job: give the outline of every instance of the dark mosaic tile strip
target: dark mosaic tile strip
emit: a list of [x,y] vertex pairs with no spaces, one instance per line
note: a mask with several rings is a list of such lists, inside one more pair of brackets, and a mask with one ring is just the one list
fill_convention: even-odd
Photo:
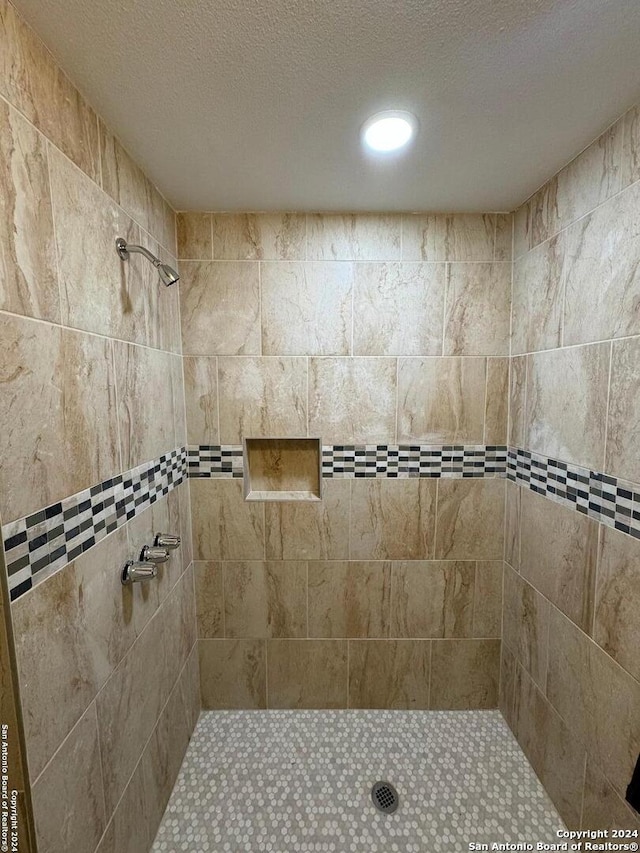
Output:
[[105,481],[26,517],[3,526],[2,533],[6,558],[10,596],[14,600],[85,552],[103,538],[143,511],[184,481],[187,475],[187,448],[179,448],[143,465]]
[[554,459],[520,448],[510,447],[508,451],[507,479],[611,527],[640,539],[640,486],[606,474]]

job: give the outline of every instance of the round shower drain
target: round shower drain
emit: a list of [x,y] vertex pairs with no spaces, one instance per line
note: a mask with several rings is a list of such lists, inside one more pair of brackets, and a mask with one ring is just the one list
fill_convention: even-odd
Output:
[[372,800],[376,808],[381,812],[388,814],[394,813],[398,807],[399,803],[399,797],[397,792],[393,786],[389,782],[383,781],[378,781],[373,786],[371,793]]

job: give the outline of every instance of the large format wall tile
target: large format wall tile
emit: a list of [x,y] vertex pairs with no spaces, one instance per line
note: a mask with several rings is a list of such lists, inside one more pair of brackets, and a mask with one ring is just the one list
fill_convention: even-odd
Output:
[[433,556],[437,483],[434,479],[354,479],[351,483],[350,558],[355,559],[371,560],[388,559],[394,560],[411,559],[425,559]]
[[224,563],[217,561],[195,561],[194,566],[195,594],[196,598],[196,613],[198,637],[205,639],[219,639],[224,638],[224,596],[223,579]]
[[40,40],[15,12],[11,4],[2,0],[0,8],[0,94],[24,115],[88,175],[97,181],[99,174],[98,126],[96,114],[76,90],[62,71],[56,66],[52,56]]
[[346,263],[288,263],[266,262],[261,265],[261,295],[262,343],[264,355],[349,355],[351,346],[352,314],[353,265]]
[[487,357],[486,392],[484,419],[484,434],[483,443],[487,445],[507,445],[508,427],[509,389],[509,357]]
[[446,261],[493,261],[496,231],[496,214],[415,214],[403,216],[403,260]]
[[0,460],[0,507],[5,524],[110,477],[120,468],[117,434],[114,375],[110,341],[4,314],[0,319],[0,337],[3,341],[3,360],[0,366]]
[[504,587],[503,642],[507,645],[540,688],[544,690],[546,683],[549,617],[549,602],[533,587],[509,567],[505,568]]
[[[177,246],[178,256],[181,259],[200,260],[212,260],[212,213],[182,212],[176,215]],[[181,262],[181,271],[185,269],[185,265]]]
[[213,357],[184,357],[183,361],[184,373],[184,384],[187,430],[187,443],[192,444],[214,445],[219,443],[218,402],[217,375],[217,359]]
[[0,101],[0,258],[0,310],[58,322],[60,317],[53,224],[46,151],[46,145],[42,137],[8,104]]
[[640,831],[640,817],[616,792],[607,780],[596,767],[591,759],[587,757],[582,817],[582,828],[591,830],[604,829],[620,829]]
[[561,460],[602,470],[604,459],[604,446],[609,367],[609,344],[599,344],[551,351],[529,356],[527,360],[527,377],[525,431],[525,447]]
[[312,709],[317,708],[347,708],[347,640],[267,640],[267,663],[268,703],[270,708]]
[[334,260],[387,261],[400,260],[401,238],[401,216],[396,214],[310,214],[307,217],[307,259],[312,260]]
[[620,794],[624,796],[640,751],[640,685],[591,640],[556,609],[552,607],[549,640],[549,662],[547,682],[547,696],[551,702],[579,739],[587,746],[591,755]]
[[640,645],[640,544],[636,539],[603,525],[600,532],[595,609],[594,640],[635,678],[640,681],[640,663],[638,652]]
[[525,488],[522,492],[521,527],[521,553],[520,572],[530,583],[584,630],[590,633],[592,625],[598,532],[598,523],[575,511],[561,506]]
[[479,444],[483,443],[486,382],[486,358],[399,358],[398,363],[398,441],[439,444]]
[[309,637],[344,638],[349,637],[372,638],[388,636],[391,583],[391,564],[387,562],[313,562],[309,563]]
[[512,352],[516,354],[556,348],[561,345],[562,318],[564,293],[563,288],[563,269],[565,242],[563,233],[536,247],[515,262],[513,269],[513,308],[512,331]]
[[509,384],[509,419],[508,444],[513,447],[522,447],[524,443],[524,429],[526,401],[526,380],[527,358],[523,356],[517,356],[509,359],[509,369],[510,373]]
[[323,497],[321,502],[278,502],[266,504],[266,555],[268,559],[301,559],[334,560],[347,559],[349,555],[349,524],[350,484],[349,480],[329,479],[323,482]]
[[279,561],[275,562],[227,562],[223,563],[224,581],[225,634],[227,638],[252,638],[305,637],[307,629],[307,563],[295,561]]
[[564,326],[564,344],[573,344],[619,337],[640,333],[640,322],[637,309],[640,294],[640,185],[636,184],[609,201],[569,228],[567,235],[566,278],[566,302]]
[[605,472],[635,482],[640,482],[640,454],[638,450],[640,442],[640,337],[622,341],[615,341],[612,346],[612,357],[606,447]]
[[395,437],[396,375],[396,360],[392,358],[311,358],[309,365],[309,435],[321,437],[324,444],[393,442]]
[[503,557],[505,483],[500,479],[441,479],[438,485],[438,510],[435,555],[436,559],[469,560],[497,560]]
[[[509,355],[511,266],[504,263],[453,263],[448,265],[444,338],[444,355]],[[410,354],[405,350],[402,354]]]
[[200,640],[198,644],[202,706],[205,710],[228,709],[264,709],[266,705],[266,675],[265,640],[243,639],[241,640]]
[[212,218],[213,256],[214,260],[304,260],[306,255],[306,214],[296,213],[213,213]]
[[440,355],[442,351],[442,321],[445,287],[445,265],[425,263],[362,263],[355,266],[353,346],[354,355],[376,356],[411,355]]
[[349,708],[407,709],[412,710],[425,709],[429,707],[430,657],[430,642],[422,640],[375,640],[359,641],[349,641]]
[[260,316],[259,267],[257,263],[243,262],[215,262],[181,261],[180,300],[183,350],[186,355],[260,355]]
[[640,180],[640,106],[636,105],[626,113],[623,119],[623,136],[621,178],[621,189],[635,182]]
[[430,706],[433,709],[477,709],[497,707],[500,663],[500,640],[468,639],[444,639],[432,641]]
[[101,759],[95,705],[91,704],[33,787],[32,796],[38,848],[49,853],[93,853],[106,826],[105,804],[101,774]]
[[431,637],[447,638],[472,636],[476,562],[434,561],[410,561],[393,563],[391,636],[408,638]]
[[241,482],[237,480],[195,479],[190,481],[194,560],[263,560],[265,555],[265,543],[264,504],[244,502]]
[[501,559],[493,561],[477,561],[476,570],[473,615],[473,636],[479,638],[498,638],[502,636],[503,580],[504,563]]
[[102,187],[127,213],[133,219],[145,229],[153,233],[158,239],[162,235],[153,227],[155,224],[150,221],[152,185],[117,139],[100,120],[100,144]]
[[239,444],[247,437],[302,437],[307,435],[307,359],[290,357],[276,358],[218,358],[218,390],[220,425],[220,441],[224,444]]

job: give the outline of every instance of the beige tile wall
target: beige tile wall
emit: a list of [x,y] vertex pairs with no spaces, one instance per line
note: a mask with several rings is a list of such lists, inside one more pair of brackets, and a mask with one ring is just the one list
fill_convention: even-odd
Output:
[[[636,106],[515,212],[512,342],[509,443],[640,483],[638,408],[640,393],[640,156],[639,111]],[[636,539],[508,483],[506,519],[503,652],[500,706],[565,821],[574,828],[640,828],[640,817],[623,801],[640,749],[640,670],[637,663],[640,634],[640,544]]]
[[[171,265],[177,265],[175,213],[57,66],[45,48],[5,0],[0,0],[0,293],[0,515],[6,524],[186,442],[181,352],[179,287],[162,288],[152,267],[136,255],[124,265],[115,254],[116,236],[145,244]],[[11,607],[28,768],[17,788],[31,787],[38,847],[41,851],[86,853],[149,849],[200,708],[188,485],[182,486],[13,603]],[[157,583],[133,589],[120,585],[120,568],[159,530],[181,531],[184,546],[162,568]],[[1,666],[3,723],[9,673],[3,636]]]
[[[428,216],[183,213],[178,220],[188,439],[191,444],[239,444],[245,436],[320,436],[324,443],[506,443],[511,263],[511,218],[499,215]],[[202,693],[204,707],[340,707],[439,708],[494,707],[497,702],[501,619],[504,481],[364,480],[325,479],[322,503],[245,503],[238,480],[191,480]]]

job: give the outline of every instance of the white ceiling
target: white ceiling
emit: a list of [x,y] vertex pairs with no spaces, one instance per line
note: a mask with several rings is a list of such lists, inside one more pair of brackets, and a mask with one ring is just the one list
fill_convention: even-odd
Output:
[[[178,209],[315,210],[509,210],[515,207],[640,97],[640,0],[88,0],[13,0],[141,166]],[[388,108],[410,109],[420,120],[419,136],[409,155],[380,163],[364,156],[359,143],[359,127],[370,114]]]

